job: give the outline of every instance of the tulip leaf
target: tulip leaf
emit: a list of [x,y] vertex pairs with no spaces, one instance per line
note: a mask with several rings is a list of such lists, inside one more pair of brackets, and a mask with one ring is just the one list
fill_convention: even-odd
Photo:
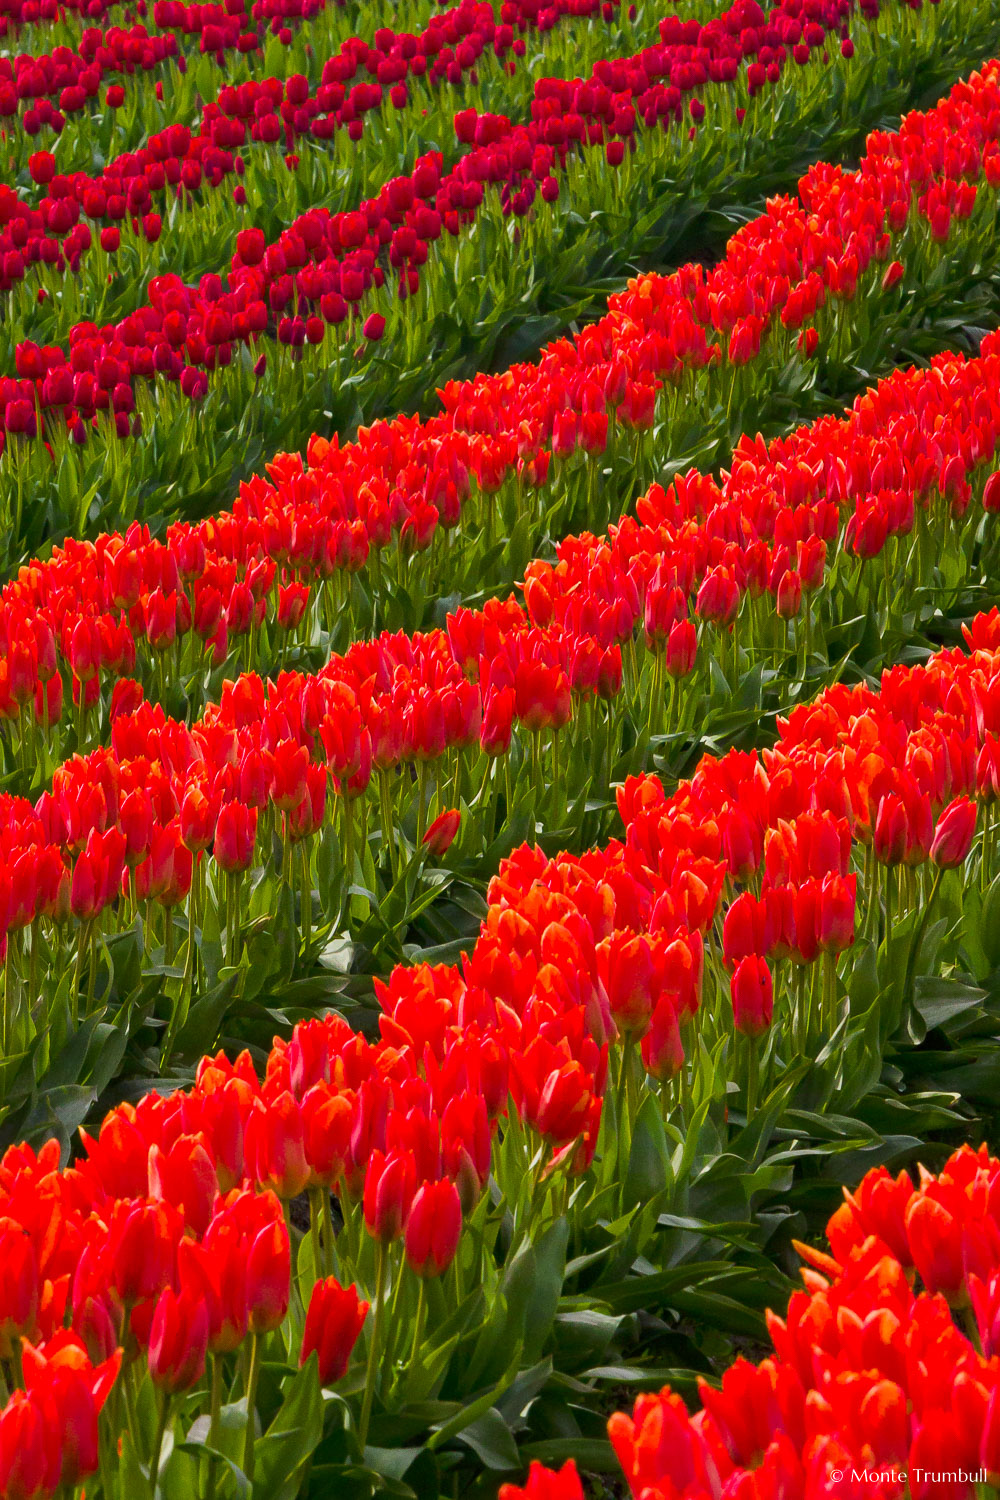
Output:
[[308,1461],[323,1436],[323,1402],[317,1375],[316,1356],[311,1356],[305,1365],[287,1382],[282,1405],[265,1433],[256,1443],[254,1486],[262,1495],[296,1492],[288,1489],[289,1481]]
[[518,1447],[504,1418],[494,1405],[456,1434],[459,1441],[471,1449],[490,1470],[510,1471],[518,1467],[519,1461]]
[[644,1204],[667,1188],[671,1180],[670,1157],[657,1096],[648,1092],[635,1119],[623,1194],[623,1202],[628,1205]]

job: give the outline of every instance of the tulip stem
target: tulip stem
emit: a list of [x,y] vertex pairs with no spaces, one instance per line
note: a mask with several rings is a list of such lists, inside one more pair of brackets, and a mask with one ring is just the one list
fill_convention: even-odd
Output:
[[255,1409],[256,1395],[261,1365],[261,1336],[254,1332],[251,1337],[250,1354],[250,1361],[246,1384],[247,1420],[244,1439],[243,1472],[252,1486],[255,1455]]
[[[220,1354],[211,1354],[210,1422],[208,1446],[218,1452],[220,1440],[223,1363]],[[206,1500],[214,1500],[217,1478],[216,1458],[211,1454],[208,1459],[208,1468]]]
[[388,1373],[391,1374],[391,1356],[394,1350],[395,1343],[394,1332],[397,1326],[397,1312],[400,1295],[404,1279],[404,1273],[405,1261],[400,1266],[394,1283],[387,1322],[387,1334],[381,1362],[383,1366],[389,1365]]
[[944,872],[944,866],[937,868],[908,957],[903,986],[902,998],[904,1006],[910,1002],[914,981],[916,964],[929,921],[932,909]]
[[323,1268],[325,1276],[331,1276],[333,1269],[334,1235],[331,1211],[331,1200],[330,1189],[325,1187],[322,1191],[321,1197],[323,1243]]
[[155,1500],[162,1447],[170,1410],[171,1400],[169,1393],[165,1389],[161,1394],[161,1399],[156,1432],[152,1452],[150,1467],[150,1484],[151,1494]]
[[757,1040],[754,1036],[748,1035],[747,1040],[747,1066],[748,1064],[746,1097],[747,1115],[747,1124],[749,1124],[756,1110],[757,1076]]
[[387,769],[380,769],[378,773],[380,809],[384,844],[388,857],[391,884],[395,885],[398,875],[397,854]]
[[374,1320],[361,1416],[359,1426],[359,1442],[363,1453],[366,1445],[374,1394],[375,1377],[378,1367],[385,1297],[385,1287],[387,1268],[387,1249],[385,1244],[379,1239],[376,1255],[376,1278]]
[[414,1324],[414,1332],[410,1362],[411,1367],[415,1362],[418,1356],[423,1334],[423,1330],[426,1314],[426,1283],[422,1276],[419,1283],[417,1309]]
[[95,995],[98,954],[97,925],[95,920],[89,924],[89,968],[86,1007],[86,1013],[89,1017],[92,1010]]
[[301,924],[303,936],[303,953],[307,955],[311,940],[312,898],[312,881],[306,841],[303,841],[300,847],[301,869],[301,890],[300,895],[301,913]]
[[317,1187],[309,1190],[310,1232],[310,1237],[313,1259],[313,1273],[315,1280],[320,1278],[322,1262],[322,1253],[320,1239],[320,1215],[322,1211],[321,1204],[324,1189]]

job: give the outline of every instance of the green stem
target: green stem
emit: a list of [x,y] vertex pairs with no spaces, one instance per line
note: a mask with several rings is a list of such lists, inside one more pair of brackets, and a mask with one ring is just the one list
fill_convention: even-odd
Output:
[[410,1363],[412,1365],[418,1357],[421,1344],[426,1313],[426,1283],[422,1276],[419,1280],[418,1301],[414,1325],[414,1332],[412,1344]]
[[385,1287],[388,1258],[385,1243],[378,1241],[374,1319],[362,1409],[359,1427],[359,1441],[362,1452],[366,1445],[374,1395],[375,1379],[379,1363],[379,1349],[381,1338],[385,1296]]
[[325,1190],[319,1187],[315,1187],[309,1190],[310,1238],[313,1257],[313,1272],[315,1277],[319,1279],[323,1263],[320,1238],[320,1218],[322,1211],[322,1198]]
[[943,867],[938,867],[908,956],[903,986],[902,998],[904,1006],[910,1002],[914,979],[914,973],[919,954],[929,921],[931,912],[944,872]]
[[746,1092],[747,1108],[747,1123],[749,1124],[756,1110],[756,1103],[758,1076],[757,1061],[757,1039],[752,1036],[747,1036],[747,1088]]
[[160,1408],[152,1452],[150,1467],[150,1489],[153,1500],[155,1500],[162,1447],[170,1410],[171,1400],[170,1395],[164,1390],[161,1394]]
[[250,1365],[246,1385],[247,1415],[242,1468],[247,1479],[252,1486],[255,1454],[255,1404],[261,1364],[261,1336],[255,1333],[251,1337]]
[[[211,1359],[211,1374],[209,1447],[217,1451],[220,1447],[223,1362],[220,1354],[212,1354]],[[208,1468],[206,1492],[206,1500],[214,1500],[217,1478],[216,1460],[211,1455],[208,1460]]]

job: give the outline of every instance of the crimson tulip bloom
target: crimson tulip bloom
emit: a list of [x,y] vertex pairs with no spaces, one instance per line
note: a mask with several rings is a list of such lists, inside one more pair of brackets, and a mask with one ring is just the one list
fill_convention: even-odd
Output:
[[24,1335],[31,1336],[34,1331],[40,1292],[39,1266],[36,1252],[32,1239],[18,1223],[10,1218],[0,1221],[0,1263],[5,1268],[0,1284],[0,1357],[11,1359],[16,1342]]
[[315,1283],[306,1315],[299,1365],[304,1365],[313,1352],[317,1352],[320,1385],[334,1385],[346,1372],[350,1357],[369,1311],[369,1303],[359,1299],[355,1285],[344,1289],[334,1275]]
[[156,1304],[150,1336],[148,1359],[150,1374],[155,1383],[170,1394],[189,1389],[200,1381],[204,1373],[208,1341],[208,1315],[204,1302],[189,1292],[176,1293],[169,1286],[161,1294]]
[[773,986],[770,971],[765,961],[757,955],[748,955],[737,964],[731,978],[731,991],[734,1019],[737,1030],[751,1037],[756,1037],[764,1033],[771,1024],[773,1012]]
[[249,1332],[260,1334],[274,1331],[284,1320],[289,1307],[291,1263],[288,1230],[283,1220],[276,1220],[259,1231],[248,1253],[246,1278],[248,1321]]
[[260,1185],[271,1188],[281,1200],[290,1201],[305,1189],[310,1179],[310,1171],[305,1154],[305,1134],[301,1107],[287,1089],[274,1099],[256,1104],[245,1125],[244,1148],[248,1173]]
[[942,869],[956,868],[964,862],[970,850],[975,833],[976,817],[976,805],[967,797],[962,796],[955,799],[945,808],[937,822],[929,854],[931,861]]
[[458,808],[446,810],[437,817],[426,830],[422,842],[428,854],[433,857],[442,857],[450,847],[459,830],[462,815]]
[[255,808],[249,808],[237,801],[225,803],[220,810],[216,826],[214,842],[214,856],[221,868],[229,874],[245,870],[252,864],[257,825],[257,812]]
[[418,1276],[425,1278],[441,1275],[451,1263],[457,1251],[462,1229],[462,1210],[458,1192],[454,1183],[447,1178],[434,1183],[424,1183],[414,1197],[406,1223],[404,1246],[407,1263]]
[[380,1150],[374,1151],[369,1159],[365,1177],[363,1203],[365,1223],[373,1237],[386,1245],[401,1235],[416,1189],[416,1167],[412,1152],[398,1149],[385,1154]]
[[666,643],[665,660],[666,669],[672,678],[678,679],[688,675],[693,671],[697,656],[697,634],[694,622],[686,618],[673,623]]

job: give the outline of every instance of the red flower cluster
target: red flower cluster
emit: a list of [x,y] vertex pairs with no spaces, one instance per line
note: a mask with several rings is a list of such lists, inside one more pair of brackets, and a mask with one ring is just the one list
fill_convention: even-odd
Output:
[[[93,27],[84,29],[76,52],[61,46],[52,53],[0,57],[0,117],[7,126],[17,120],[28,135],[36,135],[45,127],[60,133],[68,116],[92,107],[98,99],[103,80],[110,75],[150,72],[179,53],[175,36],[151,33],[139,22],[127,29],[116,25],[103,30]],[[6,18],[0,15],[0,36],[4,34]]]
[[[694,1418],[671,1389],[638,1398],[631,1417],[618,1412],[608,1429],[633,1494],[643,1500],[676,1500],[748,1494],[797,1500],[808,1495],[964,1500],[977,1493],[977,1481],[995,1487],[1000,1479],[1000,1385],[996,1358],[1000,1278],[1000,1164],[985,1148],[956,1151],[937,1177],[922,1170],[919,1187],[903,1172],[895,1180],[881,1167],[870,1173],[828,1224],[829,1255],[803,1246],[805,1290],[792,1295],[786,1318],[768,1317],[775,1353],[756,1366],[741,1358],[724,1374],[720,1389],[699,1380],[702,1408]],[[520,1496],[575,1494],[565,1477],[536,1473]],[[962,1329],[955,1325],[954,1313],[967,1309]]]
[[[327,328],[342,324],[387,283],[403,300],[417,293],[435,241],[460,234],[483,209],[519,218],[559,196],[559,176],[569,159],[600,148],[614,165],[648,132],[682,118],[686,100],[703,112],[697,90],[710,85],[731,89],[731,75],[746,67],[751,73],[766,52],[777,82],[794,32],[807,53],[844,24],[851,0],[824,0],[820,21],[805,21],[806,0],[776,8],[769,21],[754,0],[739,0],[722,17],[703,28],[671,18],[661,24],[666,41],[625,62],[596,66],[592,79],[576,79],[563,88],[546,81],[536,87],[530,123],[514,124],[504,116],[460,112],[455,127],[468,148],[448,173],[438,152],[422,156],[408,176],[395,177],[356,209],[333,214],[316,208],[302,215],[270,246],[259,229],[239,234],[227,279],[207,273],[194,291],[175,274],[153,278],[148,302],[114,326],[73,325],[66,348],[21,343],[16,350],[17,376],[0,379],[0,432],[36,435],[36,402],[82,442],[98,412],[110,412],[122,439],[133,433],[134,381],[161,377],[179,383],[184,396],[196,401],[206,394],[210,371],[231,362],[235,348],[267,333],[295,349],[323,341]],[[656,386],[647,378],[625,408],[626,420],[644,424]],[[374,307],[362,325],[365,339],[377,343],[385,329],[385,314]],[[84,248],[78,234],[69,259]],[[19,277],[17,247],[12,269]],[[629,396],[624,384],[615,401]]]

